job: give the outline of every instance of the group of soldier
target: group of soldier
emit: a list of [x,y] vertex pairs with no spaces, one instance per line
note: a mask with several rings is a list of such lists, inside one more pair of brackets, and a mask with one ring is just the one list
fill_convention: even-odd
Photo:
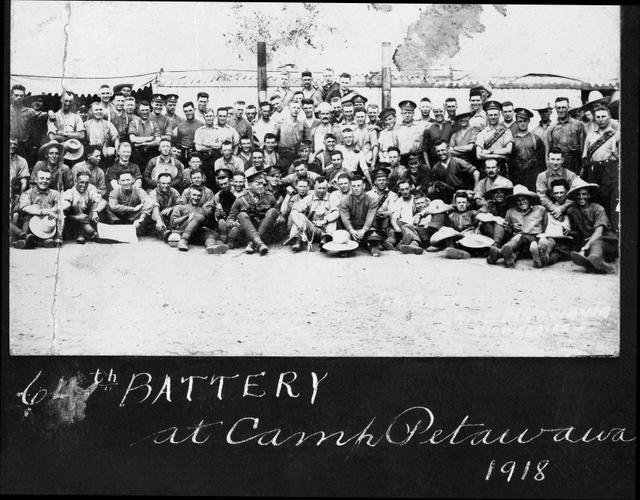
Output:
[[[435,104],[426,96],[419,103],[403,99],[396,108],[380,108],[350,88],[350,75],[327,70],[322,84],[315,84],[311,72],[301,72],[301,89],[291,89],[287,72],[269,99],[254,106],[239,100],[231,106],[212,107],[207,92],[198,92],[195,100],[182,103],[183,116],[176,114],[179,96],[155,94],[148,100],[133,97],[131,84],[100,87],[99,98],[86,107],[79,104],[72,92],[64,91],[59,111],[42,110],[42,96],[27,96],[23,85],[12,86],[10,113],[11,244],[16,248],[54,247],[69,239],[101,241],[97,223],[133,225],[138,235],[154,235],[184,252],[192,245],[203,245],[208,253],[220,254],[234,248],[263,255],[269,252],[269,244],[281,243],[296,252],[319,245],[322,251],[346,255],[359,247],[378,257],[382,251],[422,254],[425,249],[456,260],[480,256],[492,265],[502,261],[511,268],[517,259],[530,256],[535,267],[544,267],[566,258],[594,273],[610,273],[618,252],[617,229],[619,206],[619,131],[617,98],[592,94],[584,105],[570,110],[568,98],[562,96],[533,110],[492,99],[493,88],[483,85],[470,89],[468,109],[460,109],[454,97]],[[535,111],[540,120],[532,126]]]

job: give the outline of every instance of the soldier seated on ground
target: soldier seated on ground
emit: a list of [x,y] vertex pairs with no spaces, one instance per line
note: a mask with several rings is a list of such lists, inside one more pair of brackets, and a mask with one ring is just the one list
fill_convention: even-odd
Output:
[[153,203],[145,191],[140,187],[134,184],[134,179],[132,174],[129,170],[124,170],[119,173],[118,184],[109,194],[108,206],[106,211],[110,223],[115,224],[132,224],[138,233],[142,225],[150,215],[153,207]]
[[59,213],[60,193],[50,188],[51,174],[48,170],[40,170],[36,175],[34,186],[21,194],[18,205],[20,216],[19,222],[22,226],[22,230],[26,237],[15,242],[14,247],[23,249],[32,248],[36,246],[50,248],[62,245],[62,240],[58,230],[58,226],[60,222]]
[[547,222],[547,212],[543,206],[539,204],[539,198],[537,194],[530,191],[523,185],[515,185],[513,194],[507,197],[507,202],[514,205],[506,211],[505,224],[508,232],[512,235],[508,242],[503,245],[500,252],[504,259],[506,267],[514,267],[517,259],[528,254],[534,254],[532,247],[538,244],[539,235],[546,230]]
[[581,249],[571,253],[571,258],[574,263],[583,267],[589,272],[605,274],[614,272],[614,268],[606,262],[613,262],[618,254],[618,237],[610,228],[610,223],[604,207],[591,201],[592,194],[600,187],[594,183],[587,183],[577,178],[566,196],[576,201],[576,204],[571,206],[567,211],[576,239],[576,243]]
[[200,204],[203,188],[200,186],[192,186],[189,192],[189,199],[186,203],[176,206],[172,211],[170,223],[170,227],[172,232],[180,234],[180,239],[177,244],[178,251],[188,251],[190,244],[204,245],[206,252],[210,254],[222,254],[226,252],[228,248],[225,244],[221,242],[217,233],[205,226],[205,210]]
[[97,234],[97,224],[99,220],[101,212],[106,208],[107,202],[100,194],[98,190],[94,185],[90,184],[90,173],[86,171],[80,171],[76,176],[76,182],[74,187],[64,192],[62,198],[62,205],[63,211],[66,215],[66,224],[65,228],[72,237],[76,237],[77,243],[84,244],[87,239],[92,240],[96,238]]

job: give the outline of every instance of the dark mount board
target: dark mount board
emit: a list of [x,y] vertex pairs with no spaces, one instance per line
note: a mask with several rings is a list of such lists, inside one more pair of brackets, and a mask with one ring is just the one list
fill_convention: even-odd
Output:
[[[622,442],[617,428],[625,428],[625,440],[636,436],[637,169],[638,161],[638,9],[623,7],[622,78],[623,162],[633,167],[623,169],[621,309],[621,354],[620,358],[415,358],[316,358],[10,357],[8,353],[8,278],[7,231],[3,229],[2,399],[0,492],[27,493],[270,495],[520,498],[635,498],[635,442]],[[468,414],[467,424],[485,424],[474,429],[493,429],[493,438],[510,429],[513,437],[528,428],[532,436],[537,430],[575,427],[574,440],[592,428],[591,437],[604,430],[602,442],[553,442],[554,433],[547,433],[527,444],[472,445],[468,439],[459,444],[417,444],[442,429],[441,439],[453,431]],[[66,408],[85,417],[65,426],[60,420],[65,401],[51,399],[61,378],[77,377],[82,389],[88,387],[97,370],[116,373],[116,385],[100,385],[88,398],[86,408]],[[359,433],[376,417],[367,431],[373,438],[338,446],[336,436],[316,446],[317,439],[295,446],[295,437],[279,446],[259,445],[256,438],[242,444],[230,444],[225,440],[230,427],[240,420],[234,439],[244,439],[280,427],[280,439],[299,431],[344,431],[344,441]],[[190,402],[182,376],[240,375],[225,382],[221,401],[217,396],[217,385],[195,379]],[[133,374],[150,373],[152,393],[144,403],[137,403],[146,393],[145,387],[132,391],[120,405]],[[298,398],[289,397],[284,386],[276,398],[278,376],[285,372],[296,372],[298,379],[291,384]],[[397,444],[408,436],[405,424],[425,423],[430,414],[435,420],[427,432],[413,435],[405,445]],[[202,444],[193,444],[189,437],[200,423],[224,422],[201,429],[195,439],[210,438]],[[177,426],[174,440],[186,439],[182,444],[152,444],[171,437],[170,427]],[[242,397],[247,375],[266,374],[250,379],[249,391],[264,397]],[[328,376],[319,383],[313,404],[312,373]],[[399,417],[386,438],[385,433],[396,417],[410,407],[425,407]],[[510,461],[515,462],[511,479],[498,470]],[[27,403],[47,397],[30,409],[19,394],[39,375],[23,396]],[[162,388],[167,376],[171,379],[171,403]],[[8,71],[8,48],[5,44],[5,90]],[[543,479],[535,476],[544,460]],[[142,375],[133,381],[138,385],[148,379]],[[492,460],[495,466],[487,481]]]

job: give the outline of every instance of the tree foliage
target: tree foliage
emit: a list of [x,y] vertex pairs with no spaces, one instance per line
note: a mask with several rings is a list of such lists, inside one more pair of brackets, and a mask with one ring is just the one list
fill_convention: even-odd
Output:
[[288,48],[300,49],[307,48],[322,50],[324,45],[315,37],[319,29],[326,28],[319,20],[319,4],[305,3],[292,3],[282,4],[278,9],[274,8],[274,4],[248,3],[235,2],[232,6],[235,22],[223,35],[226,39],[226,45],[239,53],[241,59],[255,58],[257,50],[257,41],[266,41],[267,51],[267,60],[272,61],[274,55]]
[[[460,51],[460,41],[463,36],[471,38],[476,34],[484,32],[486,28],[480,21],[480,15],[483,10],[482,5],[472,4],[430,4],[424,8],[416,21],[409,26],[404,42],[396,50],[393,57],[396,67],[400,70],[422,69],[427,70],[433,62],[442,57],[452,57]],[[493,4],[494,8],[503,16],[507,16],[507,7],[503,4]]]

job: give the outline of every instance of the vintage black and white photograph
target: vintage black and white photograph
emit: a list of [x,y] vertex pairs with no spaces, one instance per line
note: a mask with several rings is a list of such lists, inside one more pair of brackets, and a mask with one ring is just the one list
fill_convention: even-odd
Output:
[[620,6],[464,4],[17,1],[10,2],[9,145],[9,349],[11,355],[390,357],[617,357],[620,353],[620,194]]

